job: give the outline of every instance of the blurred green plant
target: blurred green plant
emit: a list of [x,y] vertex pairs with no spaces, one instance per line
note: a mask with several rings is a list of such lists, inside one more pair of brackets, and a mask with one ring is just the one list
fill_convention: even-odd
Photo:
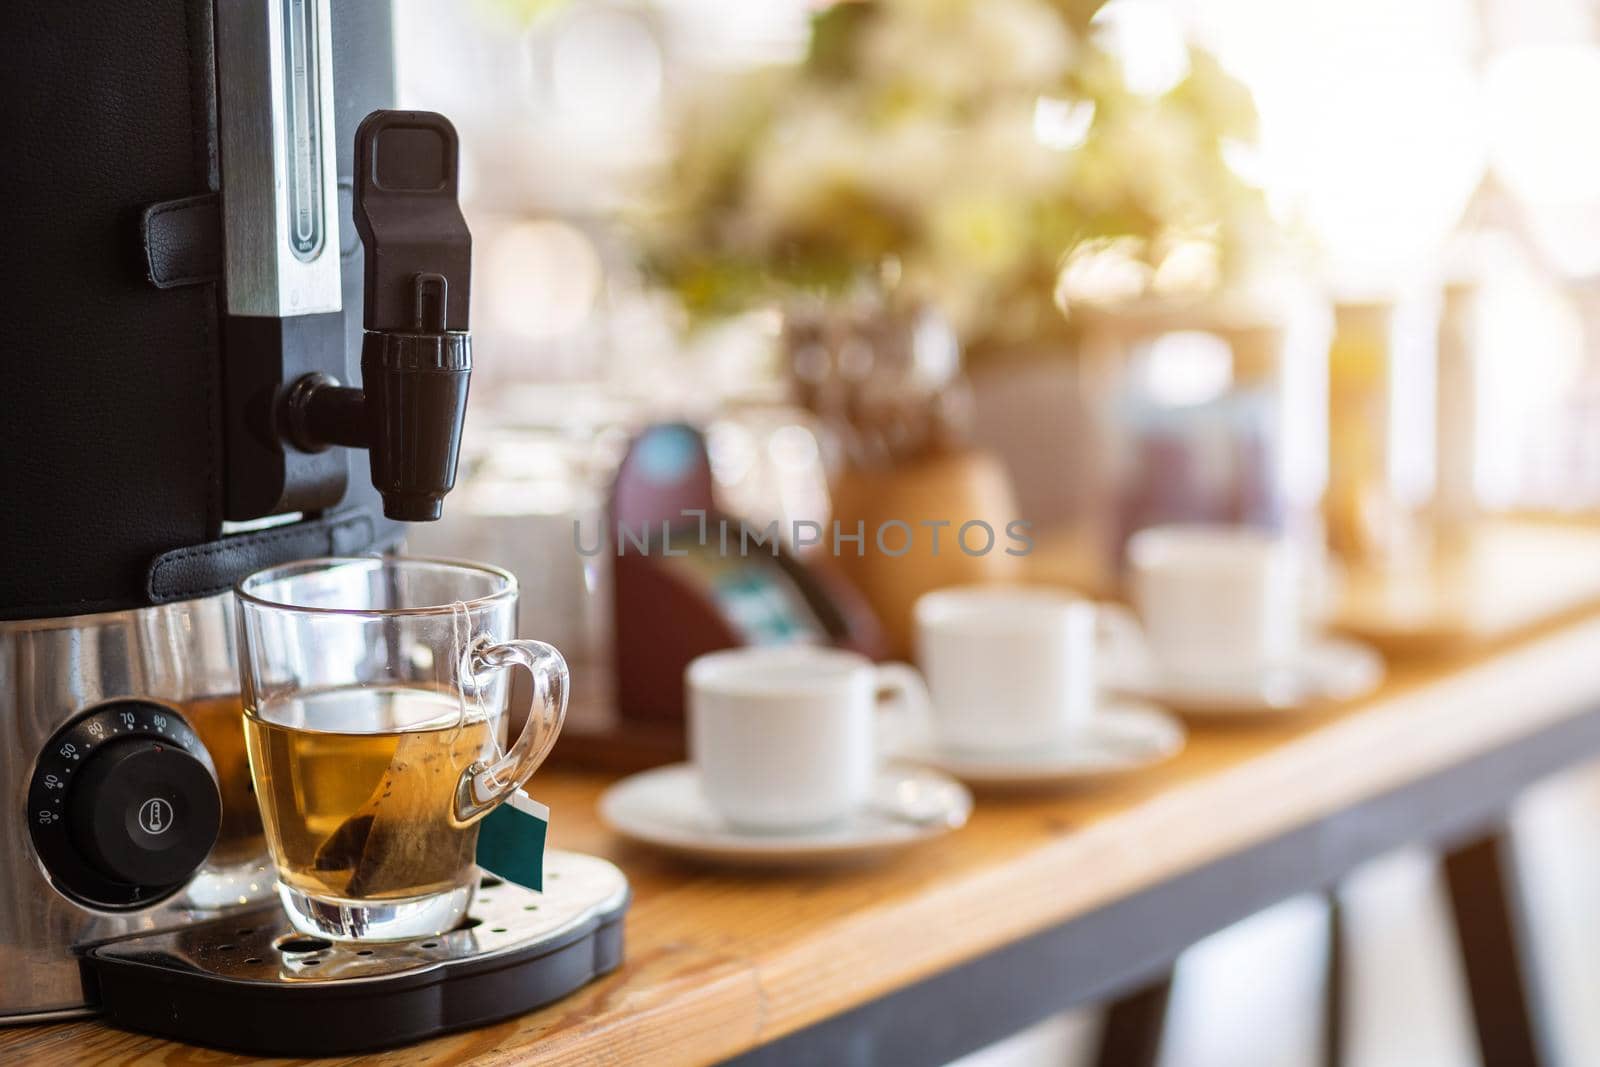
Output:
[[798,291],[838,294],[869,285],[902,303],[934,302],[950,317],[969,346],[1023,344],[1064,330],[1075,303],[1206,292],[1222,286],[1268,229],[1263,197],[1235,174],[1226,157],[1253,141],[1256,118],[1250,95],[1208,54],[1177,39],[1179,69],[1169,83],[1136,91],[1107,37],[1101,3],[1090,0],[869,0],[834,4],[815,15],[809,53],[801,65],[758,71],[690,93],[678,125],[675,163],[661,201],[641,221],[646,267],[698,316],[726,314],[791,298]]

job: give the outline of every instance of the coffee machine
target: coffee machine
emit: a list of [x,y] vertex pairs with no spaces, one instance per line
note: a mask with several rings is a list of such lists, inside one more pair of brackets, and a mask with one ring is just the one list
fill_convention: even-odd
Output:
[[[290,937],[278,911],[242,743],[231,585],[246,573],[290,559],[387,551],[400,545],[407,522],[437,519],[454,476],[471,366],[469,333],[470,239],[459,208],[456,132],[441,115],[393,110],[392,24],[388,0],[151,0],[147,4],[8,4],[0,23],[13,55],[5,70],[8,236],[0,267],[12,353],[0,382],[0,801],[0,1023],[51,1019],[99,1010],[125,1025],[257,1051],[334,1052],[404,1040],[535,1006],[616,965],[627,882],[602,860],[553,854],[547,868],[567,876],[541,913],[504,886],[495,922],[426,944],[358,953]],[[323,1027],[319,1042],[275,1025],[272,1009],[304,1022],[321,986],[401,1005],[393,1029]],[[469,1012],[423,1011],[414,1000],[456,975],[479,977],[491,956],[509,984]],[[254,1005],[259,1032],[212,1030]],[[517,976],[506,961],[546,970]]]

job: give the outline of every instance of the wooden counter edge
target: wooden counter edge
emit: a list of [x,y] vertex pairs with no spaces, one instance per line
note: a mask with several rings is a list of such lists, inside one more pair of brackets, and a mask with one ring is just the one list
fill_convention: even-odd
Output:
[[[1384,692],[1346,716],[1220,772],[1179,784],[1125,811],[1078,827],[1000,868],[969,872],[918,896],[851,916],[817,936],[754,963],[768,1009],[756,1043],[765,1043],[1131,893],[1493,748],[1600,703],[1600,618],[1594,617],[1398,691]],[[724,1049],[731,1056],[751,1045]]]
[[[1246,759],[1172,783],[1131,806],[1083,824],[1064,824],[1042,843],[997,865],[961,870],[913,895],[891,895],[808,934],[752,955],[713,955],[686,943],[652,957],[628,958],[622,971],[547,1009],[488,1028],[438,1038],[424,1046],[429,1061],[494,1065],[642,1062],[664,1066],[721,1061],[1150,886],[1594,707],[1600,700],[1600,614],[1550,628],[1464,664],[1447,664],[1415,681],[1389,684],[1376,697]],[[205,1060],[211,1053],[83,1023],[0,1032],[0,1047],[7,1055],[35,1053],[71,1063],[69,1052],[122,1048],[163,1062]],[[407,1049],[374,1056],[380,1062],[407,1062]],[[650,981],[629,981],[654,970]]]

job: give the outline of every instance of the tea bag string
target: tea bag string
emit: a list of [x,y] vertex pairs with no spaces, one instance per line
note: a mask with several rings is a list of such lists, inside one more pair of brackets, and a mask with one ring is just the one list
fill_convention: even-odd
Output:
[[458,666],[458,679],[455,687],[458,706],[458,717],[455,729],[449,741],[451,752],[468,720],[467,689],[471,689],[474,710],[482,719],[488,732],[493,755],[488,768],[493,784],[498,788],[501,784],[491,768],[505,757],[496,723],[491,722],[483,695],[484,686],[479,683],[475,661],[482,646],[490,644],[487,634],[475,639],[471,632],[472,622],[469,610],[464,602],[457,600],[451,604],[452,654]]

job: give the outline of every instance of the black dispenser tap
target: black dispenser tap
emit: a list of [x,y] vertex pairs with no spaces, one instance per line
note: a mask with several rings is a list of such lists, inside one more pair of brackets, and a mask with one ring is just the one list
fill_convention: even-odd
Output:
[[313,453],[334,444],[368,449],[372,481],[382,496],[385,515],[404,522],[439,519],[444,495],[453,487],[471,371],[471,347],[468,326],[471,238],[458,203],[458,136],[447,118],[431,112],[381,110],[370,113],[357,130],[353,199],[355,224],[365,247],[363,389],[346,388],[327,375],[312,373],[295,380],[282,396],[280,431],[296,449]]

